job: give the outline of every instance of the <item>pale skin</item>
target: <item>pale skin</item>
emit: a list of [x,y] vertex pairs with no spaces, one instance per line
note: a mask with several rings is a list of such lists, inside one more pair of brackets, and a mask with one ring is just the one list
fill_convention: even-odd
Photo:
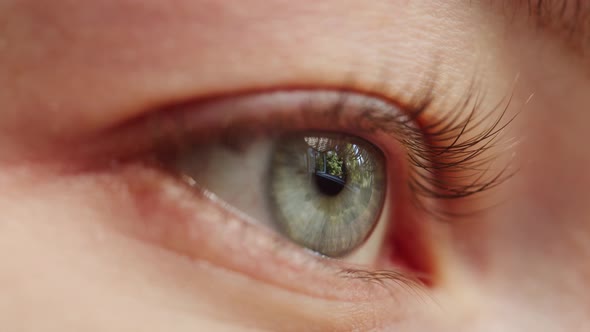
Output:
[[[485,1],[292,1],[144,0],[66,1],[9,0],[0,4],[0,258],[0,331],[370,331],[585,331],[589,330],[590,224],[590,130],[590,72],[589,51],[558,29],[537,27],[524,8],[503,10]],[[507,130],[508,143],[497,148],[500,157],[516,165],[518,172],[477,204],[494,207],[461,223],[428,222],[429,246],[435,254],[437,282],[420,290],[421,296],[397,288],[391,298],[351,300],[345,288],[336,299],[320,296],[316,290],[327,287],[320,268],[293,272],[278,264],[267,240],[259,240],[261,249],[250,255],[240,249],[242,238],[221,228],[232,226],[221,223],[208,231],[236,247],[209,245],[186,238],[146,238],[144,228],[152,220],[177,217],[152,206],[146,214],[137,186],[185,199],[177,184],[140,169],[122,170],[92,165],[103,163],[102,146],[112,141],[107,130],[165,104],[220,95],[297,87],[365,91],[387,98],[409,99],[433,70],[449,96],[462,96],[476,77],[485,88],[488,109],[508,94],[513,94],[510,111],[520,114]],[[183,200],[199,221],[229,219],[204,201]],[[301,273],[288,283],[278,280],[289,273]]]

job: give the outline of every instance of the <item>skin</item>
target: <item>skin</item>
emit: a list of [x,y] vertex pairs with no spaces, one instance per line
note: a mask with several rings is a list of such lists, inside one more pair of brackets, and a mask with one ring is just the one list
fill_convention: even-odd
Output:
[[[0,327],[7,331],[312,331],[384,330],[389,331],[588,331],[590,306],[587,281],[590,276],[590,151],[585,145],[590,139],[586,126],[590,120],[590,64],[585,49],[557,29],[537,27],[524,9],[506,12],[486,2],[469,1],[328,0],[313,4],[308,1],[129,0],[79,1],[55,0],[48,4],[30,0],[11,0],[0,3],[0,211]],[[254,254],[223,246],[207,245],[181,237],[146,236],[149,221],[179,218],[180,213],[147,204],[144,192],[165,192],[167,202],[182,200],[201,221],[233,220],[202,201],[188,199],[178,185],[142,169],[104,167],[100,151],[110,151],[117,140],[105,131],[163,105],[220,95],[294,87],[348,89],[403,101],[409,100],[434,70],[440,83],[433,92],[453,100],[465,94],[475,76],[487,92],[482,107],[488,110],[509,93],[513,95],[509,111],[520,114],[505,132],[507,142],[494,149],[519,170],[515,176],[476,202],[494,207],[458,222],[427,221],[428,249],[434,252],[436,283],[420,291],[424,298],[395,289],[396,300],[356,301],[324,298],[301,290],[315,287],[313,277],[292,279],[290,288],[266,276],[288,274],[267,249],[256,254],[260,269],[247,268]],[[220,225],[209,231],[232,244],[242,240],[238,235],[220,232]]]

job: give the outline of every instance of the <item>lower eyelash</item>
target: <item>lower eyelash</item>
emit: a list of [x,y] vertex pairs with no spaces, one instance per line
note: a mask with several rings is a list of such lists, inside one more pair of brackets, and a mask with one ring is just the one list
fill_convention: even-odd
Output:
[[[376,270],[372,271],[359,269],[342,269],[339,275],[343,278],[349,278],[362,281],[382,287],[387,289],[392,281],[397,285],[403,286],[409,292],[420,297],[429,295],[425,291],[427,287],[428,279],[420,275],[411,275],[406,272],[391,270]],[[429,298],[433,301],[433,297]]]

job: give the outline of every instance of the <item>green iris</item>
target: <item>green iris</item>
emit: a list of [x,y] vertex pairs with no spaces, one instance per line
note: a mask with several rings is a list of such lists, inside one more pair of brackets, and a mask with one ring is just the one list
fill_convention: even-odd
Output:
[[332,257],[340,257],[350,253],[364,242],[376,225],[384,201],[385,191],[384,159],[381,151],[369,143],[353,136],[321,133],[308,133],[304,135],[284,137],[277,142],[270,161],[271,175],[269,182],[271,200],[275,219],[281,231],[294,242],[324,255]]

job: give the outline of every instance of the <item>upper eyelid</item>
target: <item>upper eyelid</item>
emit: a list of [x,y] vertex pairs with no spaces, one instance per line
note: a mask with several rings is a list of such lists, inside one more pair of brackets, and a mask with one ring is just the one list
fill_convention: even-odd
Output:
[[[481,87],[475,83],[471,85],[460,100],[450,100],[439,94],[436,98],[433,92],[437,82],[432,78],[432,84],[415,95],[411,102],[400,106],[382,98],[341,90],[305,90],[260,92],[253,95],[292,93],[327,93],[338,96],[325,105],[310,105],[308,110],[300,107],[297,111],[303,113],[310,112],[309,117],[317,117],[318,108],[322,108],[321,116],[340,121],[345,118],[339,116],[343,109],[356,107],[356,116],[336,125],[333,129],[357,131],[353,134],[363,133],[370,135],[377,131],[384,132],[402,144],[407,152],[407,158],[413,169],[408,185],[414,194],[416,204],[440,218],[445,218],[450,215],[448,211],[434,211],[423,203],[424,199],[444,199],[463,198],[479,194],[499,185],[515,173],[507,168],[511,165],[504,165],[498,172],[489,173],[487,167],[497,155],[488,151],[502,144],[501,137],[504,128],[512,121],[513,117],[507,117],[507,111],[510,104],[510,94],[491,109],[483,109]],[[168,140],[180,144],[192,134],[191,123],[202,116],[203,108],[214,107],[213,114],[232,109],[231,104],[244,105],[240,100],[252,98],[250,94],[216,98],[199,102],[182,104],[148,114],[146,123],[153,128],[143,128],[143,134],[154,135],[148,139],[148,145]],[[263,116],[267,126],[276,126],[264,130],[283,131],[282,120],[291,126],[292,116],[288,115],[283,119],[273,111],[273,98],[267,99],[268,112]],[[213,131],[238,129],[252,124],[230,120],[218,128],[200,128]],[[354,101],[357,96],[365,98],[363,102]],[[306,128],[322,130],[327,128]],[[200,133],[201,138],[208,133]],[[435,113],[439,117],[431,118]]]

